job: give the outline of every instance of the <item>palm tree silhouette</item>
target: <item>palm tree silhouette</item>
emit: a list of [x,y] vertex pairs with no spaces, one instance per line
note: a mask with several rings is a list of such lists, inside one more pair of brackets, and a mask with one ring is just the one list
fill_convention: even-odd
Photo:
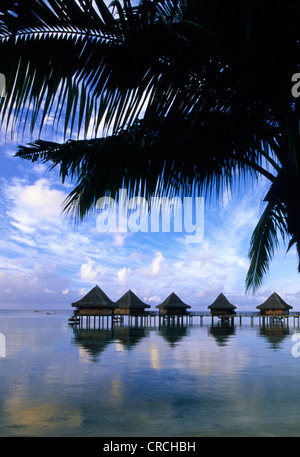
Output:
[[[250,265],[246,280],[246,288],[255,290],[261,285],[280,238],[286,242],[288,250],[294,243],[300,260],[299,150],[299,104],[292,92],[292,77],[297,72],[300,41],[299,16],[299,2],[295,0],[260,1],[256,0],[198,0],[145,0],[134,6],[129,0],[115,1],[109,7],[103,0],[1,0],[0,28],[1,72],[6,75],[7,96],[0,101],[1,126],[8,131],[38,132],[35,141],[19,148],[16,156],[33,161],[39,160],[59,168],[62,181],[69,177],[76,182],[67,200],[65,210],[82,219],[103,194],[114,194],[125,185],[134,194],[138,189],[148,195],[173,195],[178,192],[187,195],[217,193],[245,181],[251,186],[262,175],[269,183],[264,210],[251,238],[249,251]],[[41,139],[49,122],[55,132],[63,130],[63,141],[59,143]]]

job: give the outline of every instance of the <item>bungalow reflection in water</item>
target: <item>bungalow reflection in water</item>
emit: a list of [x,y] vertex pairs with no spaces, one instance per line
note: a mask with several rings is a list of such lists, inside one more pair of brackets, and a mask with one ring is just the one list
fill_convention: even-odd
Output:
[[278,349],[285,338],[290,335],[290,332],[289,327],[282,323],[275,322],[274,324],[270,325],[261,325],[259,335],[264,338],[266,338],[269,344],[269,347],[273,349]]
[[121,344],[124,350],[131,350],[137,345],[140,340],[148,336],[149,330],[143,327],[112,326],[112,328],[102,329],[78,329],[74,328],[74,335],[73,342],[87,352],[87,354],[91,356],[92,360],[96,361],[101,353],[107,349],[109,345],[116,342]]
[[[110,328],[90,329],[84,329],[73,327],[74,334],[73,343],[80,347],[94,362],[99,361],[99,356],[103,353],[113,344],[120,344],[123,350],[130,351],[134,349],[144,338],[149,338],[152,332],[163,338],[168,344],[170,348],[174,348],[182,343],[190,334],[190,326],[168,325],[164,325],[157,327],[149,327],[129,326],[121,324],[122,325],[114,325]],[[288,325],[283,321],[275,321],[265,324],[265,323],[254,326],[257,330],[259,336],[266,339],[271,349],[278,349],[285,338],[291,334]],[[205,331],[206,327],[209,335],[212,336],[218,346],[223,347],[229,345],[231,340],[236,337],[236,326],[232,320],[227,321],[222,320],[207,326],[199,326],[199,331]]]

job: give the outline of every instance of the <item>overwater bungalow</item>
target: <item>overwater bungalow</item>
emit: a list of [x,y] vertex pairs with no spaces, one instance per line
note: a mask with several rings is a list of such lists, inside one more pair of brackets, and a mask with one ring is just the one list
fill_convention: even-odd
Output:
[[92,289],[81,299],[71,304],[76,309],[75,313],[78,315],[91,316],[112,315],[114,312],[115,305],[113,301],[101,290],[97,284],[93,289]]
[[173,292],[161,303],[155,307],[159,309],[159,314],[162,315],[182,315],[187,314],[187,309],[191,308],[192,307],[186,304]]
[[259,309],[262,315],[287,315],[289,314],[289,310],[292,309],[292,306],[288,305],[275,291],[266,301],[255,307]]
[[212,304],[208,306],[208,309],[210,309],[212,315],[224,315],[235,314],[235,312],[236,306],[230,303],[223,293],[220,293],[219,295]]
[[144,314],[145,312],[145,308],[150,308],[150,305],[149,305],[145,303],[135,294],[130,290],[128,290],[115,304],[114,314],[127,315],[137,315]]

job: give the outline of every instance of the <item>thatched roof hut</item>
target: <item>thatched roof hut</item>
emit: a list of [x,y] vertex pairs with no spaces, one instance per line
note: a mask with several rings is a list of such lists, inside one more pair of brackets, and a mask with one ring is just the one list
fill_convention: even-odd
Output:
[[289,309],[292,309],[292,306],[288,305],[275,291],[266,301],[256,307],[258,309],[261,311],[261,314],[277,314],[275,315],[289,314]]
[[187,309],[192,307],[183,302],[173,291],[162,303],[155,307],[159,309],[159,313],[165,315],[178,315],[185,314],[187,313]]
[[219,295],[212,304],[208,306],[208,309],[210,309],[212,315],[216,315],[233,314],[235,313],[236,306],[230,303],[223,293],[220,293]]
[[73,303],[72,302],[72,307],[76,307],[79,315],[105,315],[112,314],[115,306],[114,302],[104,293],[102,289],[101,290],[97,284],[93,289],[92,289],[81,299]]
[[115,314],[142,314],[145,312],[145,308],[150,308],[150,305],[149,305],[145,303],[135,294],[130,290],[128,290],[115,304]]

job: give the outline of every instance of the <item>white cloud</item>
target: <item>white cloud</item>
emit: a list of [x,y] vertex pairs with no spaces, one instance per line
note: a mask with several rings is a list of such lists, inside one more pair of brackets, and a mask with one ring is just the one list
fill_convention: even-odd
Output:
[[115,234],[113,238],[112,246],[122,247],[124,246],[126,237],[122,234]]
[[[36,245],[35,241],[32,239],[25,237],[23,233],[23,236],[15,235],[11,235],[11,237],[10,238],[18,243],[24,244],[32,247]],[[26,232],[26,227],[25,230],[22,230]],[[31,232],[28,233],[32,233],[32,230]],[[14,225],[16,226],[15,223]]]
[[32,172],[38,175],[42,175],[47,172],[47,168],[46,164],[40,163],[35,163],[32,168]]
[[10,203],[10,209],[6,212],[11,219],[11,225],[28,234],[32,234],[38,229],[43,228],[46,224],[62,223],[62,212],[63,202],[66,197],[66,193],[56,189],[51,188],[51,183],[46,178],[41,178],[34,183],[29,185],[22,179],[13,179],[11,185],[6,185],[4,190],[6,198]]
[[126,285],[128,281],[129,277],[131,273],[131,272],[130,268],[126,267],[123,267],[117,271],[117,275],[119,284],[124,285]]
[[52,303],[59,307],[62,302],[62,293],[68,289],[71,282],[69,278],[62,277],[59,273],[56,265],[35,264],[32,269],[21,271],[17,269],[3,270],[0,273],[0,287],[2,291],[0,299],[1,304],[6,304],[15,303],[19,308],[28,307],[37,302],[42,307],[47,303]]
[[160,296],[156,295],[154,296],[150,296],[148,300],[150,304],[153,303],[155,304],[160,302],[161,298]]
[[101,278],[101,276],[108,270],[104,267],[100,266],[96,266],[96,262],[92,259],[88,258],[86,263],[81,265],[80,270],[80,279],[82,280],[91,281],[95,281]]
[[142,261],[143,257],[143,254],[139,252],[135,251],[131,252],[129,256],[129,260],[130,260],[134,262],[138,262]]
[[87,294],[88,290],[85,288],[83,288],[79,290],[78,294],[81,298],[82,297]]
[[12,158],[14,157],[16,153],[16,149],[10,148],[8,148],[4,150],[4,155],[8,158]]
[[155,276],[159,273],[161,269],[161,265],[164,261],[165,260],[161,252],[158,251],[155,255],[155,257],[152,262],[150,267],[152,275]]
[[56,189],[52,189],[48,180],[44,178],[41,178],[32,185],[27,185],[20,190],[17,201],[18,206],[24,207],[29,209],[33,217],[43,218],[61,217],[62,209],[63,202],[66,197],[65,193]]
[[[61,301],[70,303],[86,293],[97,283],[110,296],[116,299],[130,287],[147,303],[157,304],[174,290],[185,301],[195,309],[205,309],[221,291],[237,300],[244,295],[244,283],[249,261],[247,255],[251,234],[259,215],[259,208],[253,196],[241,196],[237,199],[228,193],[224,200],[225,205],[216,210],[207,208],[206,213],[204,241],[197,244],[184,244],[184,234],[160,233],[101,233],[97,231],[96,216],[76,227],[63,220],[62,213],[62,203],[66,196],[65,189],[52,180],[53,176],[42,177],[43,170],[42,166],[34,171],[40,178],[30,183],[27,178],[2,179],[2,192],[5,197],[2,201],[2,230],[0,234],[0,266],[0,285],[3,292],[0,302],[19,304],[23,297],[32,302]],[[271,265],[274,276],[266,281],[266,288],[258,296],[267,294],[273,287],[281,284],[283,297],[289,292],[294,300],[299,289],[296,272],[296,264],[291,253],[284,259],[280,258]],[[295,275],[282,276],[283,261]],[[235,304],[246,303],[245,299]]]

